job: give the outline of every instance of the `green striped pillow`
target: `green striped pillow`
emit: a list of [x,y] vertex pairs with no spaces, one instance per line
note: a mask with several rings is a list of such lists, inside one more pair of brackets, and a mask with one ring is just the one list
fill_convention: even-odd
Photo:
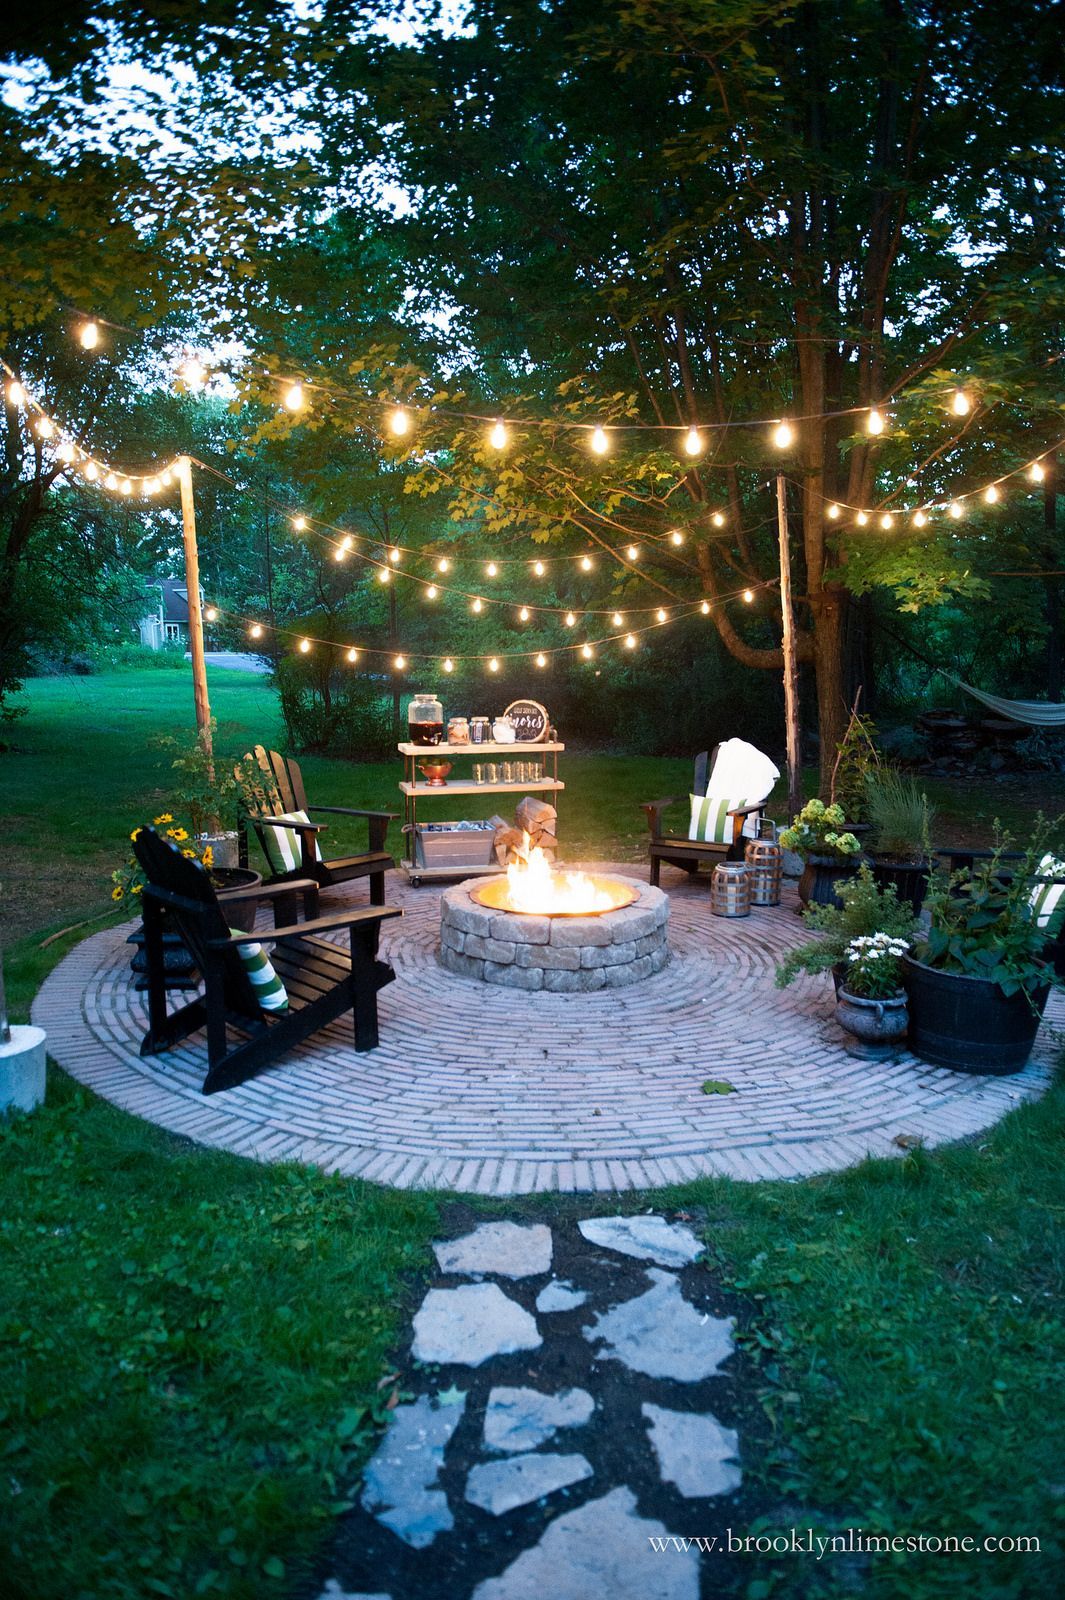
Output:
[[733,825],[729,815],[731,811],[748,803],[741,799],[690,795],[691,815],[688,839],[727,844],[733,844]]
[[[277,828],[273,826],[264,826],[263,831],[265,851],[274,873],[287,873],[299,869],[302,864],[301,835],[293,829]],[[307,823],[310,819],[305,811],[300,810],[281,815],[275,820]],[[313,855],[315,860],[322,861],[316,835],[313,840]]]
[[[257,1001],[264,1011],[283,1011],[289,1008],[289,999],[283,984],[261,944],[242,944],[237,947],[240,958],[253,988]],[[230,933],[236,935],[240,930],[230,929]]]
[[1040,862],[1037,869],[1037,877],[1063,880],[1056,882],[1037,882],[1033,887],[1030,899],[1033,918],[1039,928],[1051,939],[1058,937],[1065,927],[1065,863],[1048,853]]

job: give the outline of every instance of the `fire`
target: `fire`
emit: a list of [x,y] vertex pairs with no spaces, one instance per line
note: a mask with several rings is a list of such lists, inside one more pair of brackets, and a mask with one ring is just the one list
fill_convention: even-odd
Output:
[[601,886],[602,880],[595,880],[580,872],[555,872],[548,857],[539,846],[530,849],[530,838],[525,833],[520,858],[507,867],[507,906],[511,911],[529,914],[593,914],[615,909],[618,904],[617,896]]

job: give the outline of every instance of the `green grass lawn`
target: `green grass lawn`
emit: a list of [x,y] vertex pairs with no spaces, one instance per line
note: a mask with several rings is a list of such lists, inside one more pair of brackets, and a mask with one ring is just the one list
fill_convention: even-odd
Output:
[[[0,1131],[0,1596],[4,1600],[120,1600],[205,1594],[245,1600],[312,1594],[314,1562],[395,1391],[389,1351],[408,1321],[443,1202],[288,1168],[267,1168],[190,1145],[110,1108],[53,1071],[45,1109]],[[690,1212],[710,1243],[711,1265],[751,1299],[769,1447],[744,1470],[765,1477],[784,1522],[914,1533],[1038,1536],[1040,1556],[890,1557],[843,1569],[805,1560],[744,1566],[735,1592],[756,1600],[780,1594],[1016,1600],[1062,1593],[1065,1491],[1059,1459],[1065,1092],[1059,1087],[975,1143],[799,1184],[705,1182],[653,1200]],[[151,734],[192,727],[191,696],[185,673],[128,673],[30,684],[31,715],[12,730],[17,750],[0,756],[0,791],[8,926],[19,934],[6,959],[13,1010],[24,1016],[37,983],[80,933],[40,948],[45,934],[106,910],[109,872],[124,853],[129,828],[165,802],[168,758],[148,747]],[[569,855],[632,860],[640,851],[640,799],[687,792],[687,762],[566,755],[561,831]],[[981,840],[996,813],[1022,828],[1036,809],[1057,810],[1060,779],[1046,784],[943,786],[953,836]],[[281,739],[275,698],[261,678],[216,673],[211,692],[226,749]],[[394,805],[397,768],[307,759],[304,770],[315,799]],[[567,1202],[529,1199],[485,1212],[539,1215]]]

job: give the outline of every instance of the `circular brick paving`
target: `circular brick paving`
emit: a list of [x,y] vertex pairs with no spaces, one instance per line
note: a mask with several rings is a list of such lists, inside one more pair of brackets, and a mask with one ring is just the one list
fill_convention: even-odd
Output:
[[[381,1046],[365,1056],[353,1050],[349,1018],[332,1025],[251,1082],[209,1098],[200,1094],[206,1054],[201,1036],[162,1056],[141,1060],[137,1052],[145,1021],[143,998],[131,989],[125,927],[98,934],[79,945],[44,983],[34,1007],[34,1021],[48,1030],[50,1053],[70,1074],[119,1106],[193,1139],[265,1160],[295,1159],[384,1183],[490,1193],[654,1187],[711,1173],[745,1179],[795,1177],[848,1166],[868,1154],[901,1154],[900,1134],[930,1146],[979,1131],[1048,1085],[1056,1047],[1045,1024],[1026,1070],[1009,1078],[978,1078],[933,1068],[906,1056],[876,1064],[849,1056],[833,1018],[831,982],[804,979],[782,992],[772,984],[775,960],[805,933],[792,905],[756,911],[742,921],[711,917],[707,884],[666,869],[671,959],[663,970],[628,988],[573,994],[504,990],[445,971],[438,961],[439,893],[390,876],[387,897],[407,914],[383,926],[382,950],[399,976],[380,996]],[[1065,1002],[1055,993],[1048,1007],[1048,1024],[1065,1016]],[[733,1094],[702,1094],[707,1079],[731,1083]]]

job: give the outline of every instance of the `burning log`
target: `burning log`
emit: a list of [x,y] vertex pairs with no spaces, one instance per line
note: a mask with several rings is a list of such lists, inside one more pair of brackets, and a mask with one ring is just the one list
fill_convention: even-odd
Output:
[[515,825],[511,826],[504,823],[497,827],[493,840],[496,856],[501,866],[527,858],[536,847],[553,860],[557,854],[557,840],[556,836],[557,814],[554,807],[529,795],[519,802],[515,815]]

